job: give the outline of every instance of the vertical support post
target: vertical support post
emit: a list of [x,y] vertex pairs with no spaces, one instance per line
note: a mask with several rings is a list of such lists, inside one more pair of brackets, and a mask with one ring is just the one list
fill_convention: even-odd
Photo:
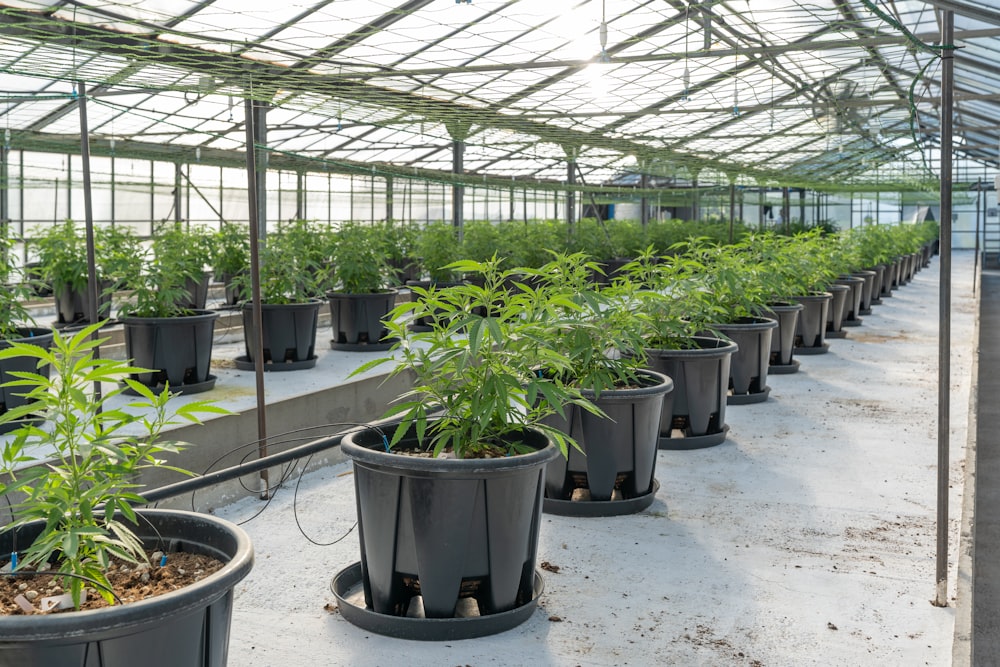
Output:
[[698,178],[696,173],[692,180],[692,190],[693,194],[692,205],[692,220],[697,221],[700,219],[700,193],[698,187]]
[[640,188],[644,191],[640,200],[640,216],[641,226],[643,230],[647,229],[650,221],[650,209],[648,197],[645,191],[649,188],[649,177],[647,173],[643,172],[640,176]]
[[782,219],[786,233],[790,230],[790,193],[789,188],[786,186],[782,188]]
[[265,239],[267,232],[267,174],[269,159],[269,155],[266,150],[267,140],[267,126],[266,115],[270,107],[265,102],[252,102],[251,113],[248,119],[248,126],[253,130],[252,143],[248,143],[248,149],[252,148],[255,153],[254,158],[255,170],[254,175],[255,181],[254,188],[256,195],[256,221],[259,239]]
[[392,176],[386,176],[385,181],[386,198],[385,217],[386,222],[391,222],[394,218],[394,180]]
[[[87,295],[89,312],[93,314],[95,321],[99,321],[100,317],[98,311],[98,279],[96,271],[95,245],[92,200],[92,191],[89,140],[89,130],[86,100],[87,96],[86,85],[83,81],[77,81],[77,97],[80,125],[85,228],[88,284]],[[99,402],[102,396],[100,381],[94,381],[94,399]],[[94,349],[94,358],[100,358],[100,345]],[[91,337],[96,340],[98,336],[96,330]]]
[[735,212],[736,192],[735,179],[730,179],[729,196],[729,243],[732,244],[734,240]]
[[2,149],[0,149],[0,234],[5,240],[8,236],[10,221],[9,188],[10,135],[9,129],[4,132],[4,139]]
[[[246,164],[248,189],[251,285],[253,326],[258,335],[252,343],[255,347],[254,351],[258,438],[258,453],[261,458],[268,454],[267,442],[266,409],[264,378],[261,296],[260,292],[259,241],[263,236],[264,227],[259,209],[260,197],[257,188],[261,181],[255,139],[260,135],[256,127],[257,114],[255,101],[249,97],[245,98]],[[260,471],[261,488],[259,498],[267,499],[270,491],[268,469]]]
[[577,162],[576,164],[575,153],[567,161],[567,175],[566,182],[568,187],[566,193],[566,207],[565,218],[571,237],[574,233],[574,228],[576,221],[576,194],[575,190],[571,189],[576,183]]
[[510,187],[509,192],[509,202],[508,221],[513,221],[515,218],[515,191],[514,187]]
[[976,286],[977,282],[976,277],[978,273],[980,261],[980,232],[981,234],[980,217],[981,201],[983,197],[983,182],[981,178],[977,178],[976,218],[975,237],[974,271],[972,284],[974,296],[976,293]]
[[305,180],[305,173],[301,171],[296,171],[296,220],[304,220],[307,218],[306,203]]
[[115,146],[114,138],[112,139],[110,149],[110,223],[113,228],[116,223],[116,159],[114,150]]
[[[464,202],[465,186],[458,184],[452,185],[452,224],[456,231],[458,243],[461,243],[464,235],[463,231],[464,225]],[[452,143],[452,171],[455,175],[464,173],[464,158],[465,142],[461,140],[455,139]]]
[[940,183],[941,218],[940,227],[939,337],[938,412],[937,519],[936,592],[934,604],[940,607],[948,606],[948,582],[949,483],[950,448],[951,302],[952,202],[952,179],[954,62],[954,12],[946,9],[942,13],[941,34],[942,46],[940,124],[941,128]]
[[799,190],[799,194],[800,223],[804,226],[806,222],[805,218],[806,206],[806,192],[804,187]]
[[176,225],[183,221],[182,208],[182,166],[180,162],[174,164],[174,176],[173,199],[174,221]]
[[764,212],[765,203],[764,192],[764,186],[758,182],[758,197],[759,219],[759,228],[762,232],[766,226]]

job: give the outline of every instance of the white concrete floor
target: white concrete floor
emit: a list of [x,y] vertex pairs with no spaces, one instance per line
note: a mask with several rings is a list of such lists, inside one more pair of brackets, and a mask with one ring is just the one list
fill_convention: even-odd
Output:
[[[313,546],[299,532],[294,514],[313,539],[327,543],[351,531],[355,512],[350,463],[306,474],[293,504],[294,481],[281,490],[261,514],[244,525],[256,544],[256,569],[238,586],[229,661],[236,667],[307,665],[796,665],[943,665],[951,663],[959,533],[975,322],[972,253],[957,253],[954,259],[951,494],[949,608],[933,607],[935,567],[938,258],[841,340],[833,340],[828,355],[803,356],[798,374],[770,377],[771,397],[766,403],[728,408],[729,440],[707,450],[659,453],[657,476],[661,485],[655,504],[638,515],[598,519],[543,517],[539,560],[559,566],[559,573],[544,572],[545,590],[535,614],[520,627],[492,637],[441,643],[405,641],[374,635],[351,625],[335,611],[329,585],[333,574],[360,558],[356,530],[331,547]],[[249,498],[216,512],[238,522],[259,513],[263,503]]]

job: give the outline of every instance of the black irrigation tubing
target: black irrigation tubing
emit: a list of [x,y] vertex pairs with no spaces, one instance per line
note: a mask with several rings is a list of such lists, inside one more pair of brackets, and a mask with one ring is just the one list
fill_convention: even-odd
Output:
[[200,490],[256,472],[333,448],[339,447],[345,433],[371,428],[381,433],[382,427],[394,424],[397,420],[380,420],[369,425],[357,427],[280,452],[227,468],[146,491],[141,494],[146,505],[180,495]]

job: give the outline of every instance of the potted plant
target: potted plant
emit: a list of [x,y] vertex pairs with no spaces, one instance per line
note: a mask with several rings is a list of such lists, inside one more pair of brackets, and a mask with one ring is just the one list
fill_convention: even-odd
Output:
[[228,221],[223,221],[218,230],[213,235],[210,262],[215,274],[215,279],[224,284],[224,306],[233,307],[249,297],[245,284],[237,281],[249,272],[250,256],[249,226]]
[[[422,276],[427,276],[421,280],[407,281],[406,286],[410,288],[410,299],[417,298],[419,290],[414,288],[442,290],[462,283],[462,275],[453,268],[455,262],[462,259],[456,230],[451,224],[444,221],[436,221],[428,224],[421,230],[417,240],[416,249],[422,269]],[[428,329],[434,326],[432,319],[438,315],[431,311],[411,322],[411,326],[419,331]]]
[[[315,344],[320,310],[322,303],[316,296],[320,290],[318,286],[320,271],[311,261],[309,250],[300,245],[309,238],[299,234],[274,233],[268,236],[259,248],[262,346],[264,369],[268,371],[287,371],[311,368],[316,364]],[[244,301],[241,308],[246,355],[235,359],[235,366],[242,370],[254,370],[257,346],[257,332],[253,317],[253,301]],[[241,294],[250,294],[250,275],[245,272],[235,279],[234,285]]]
[[827,289],[837,274],[836,267],[831,264],[830,238],[821,227],[817,227],[784,239],[779,243],[771,267],[781,267],[782,296],[802,305],[796,328],[794,352],[798,354],[824,354],[829,348],[826,340],[827,323],[834,296]]
[[[51,373],[18,372],[9,384],[26,394],[29,403],[0,416],[0,423],[11,424],[32,413],[47,420],[47,426],[21,425],[3,449],[0,492],[9,502],[12,518],[0,531],[0,547],[9,558],[3,578],[26,582],[30,591],[50,591],[49,597],[23,595],[14,606],[19,615],[0,615],[0,662],[36,667],[89,663],[91,654],[117,660],[116,664],[225,666],[234,587],[252,568],[253,555],[248,536],[239,527],[216,518],[184,511],[136,510],[132,506],[142,503],[137,477],[146,469],[168,466],[160,457],[177,451],[179,445],[161,439],[165,427],[180,420],[197,422],[199,414],[225,411],[202,403],[188,403],[168,410],[169,392],[153,393],[129,377],[139,371],[126,362],[98,358],[94,351],[101,342],[92,338],[101,325],[96,323],[68,338],[56,333],[50,350],[20,342],[0,352],[0,358],[26,357]],[[141,590],[143,573],[153,583],[173,573],[189,558],[198,559],[209,573],[183,587],[152,598]],[[119,387],[98,397],[92,392],[93,382],[123,382],[140,394],[140,399],[121,407]],[[160,562],[149,562],[152,550],[164,554]],[[60,589],[45,586],[48,578]]]
[[192,296],[191,289],[199,290],[208,278],[204,268],[206,259],[204,239],[200,233],[191,237],[178,225],[164,230],[152,243],[152,256],[147,259],[145,269],[133,290],[132,299],[119,308],[119,318],[123,325],[126,355],[145,371],[133,374],[133,379],[149,388],[156,389],[169,385],[174,392],[189,394],[207,391],[214,387],[216,379],[210,372],[215,322],[218,312],[195,308],[194,302],[202,299],[200,295]]
[[[51,329],[37,327],[25,303],[34,295],[30,285],[15,278],[17,270],[12,239],[0,235],[0,350],[8,349],[16,342],[30,342],[45,349],[51,344],[53,336]],[[5,384],[15,377],[14,373],[35,371],[34,361],[29,357],[13,355],[0,359],[0,417],[10,411],[18,409],[27,402],[20,392]],[[18,427],[18,421],[11,419],[0,423],[0,434]],[[37,369],[44,374],[48,369]],[[34,419],[29,414],[23,419]]]
[[[57,318],[55,327],[76,326],[94,322],[98,319],[91,312],[87,293],[88,279],[87,255],[83,232],[71,219],[37,231],[36,236],[30,244],[37,256],[38,267],[37,272],[43,280],[51,285],[55,301]],[[99,275],[99,297],[98,310],[100,317],[107,317],[111,309],[111,291],[113,287],[107,276]]]
[[[543,419],[566,404],[582,401],[578,393],[537,370],[540,364],[558,373],[569,361],[547,348],[539,318],[524,318],[524,312],[535,310],[532,293],[506,291],[504,273],[495,259],[483,264],[465,261],[449,265],[449,270],[482,274],[482,284],[463,284],[447,290],[422,289],[419,300],[398,304],[387,321],[391,336],[399,337],[394,356],[364,364],[357,373],[391,361],[393,374],[406,373],[415,381],[387,414],[401,419],[397,427],[387,432],[373,426],[349,433],[342,442],[343,453],[354,461],[362,563],[343,570],[334,581],[335,591],[361,580],[366,605],[363,609],[338,596],[341,614],[369,630],[413,638],[455,638],[502,631],[527,619],[535,607],[537,575],[535,569],[545,464],[566,451],[569,440],[562,432],[545,424]],[[427,331],[414,332],[407,324],[433,312],[443,313]],[[459,601],[478,607],[478,618],[454,618]],[[418,595],[422,600],[422,619],[405,618]],[[488,305],[488,316],[475,312]]]
[[518,287],[539,297],[535,302],[546,306],[526,312],[524,317],[537,318],[548,339],[548,345],[570,362],[561,370],[541,369],[562,385],[574,388],[598,410],[569,405],[564,415],[550,414],[547,421],[574,439],[579,446],[565,458],[552,461],[546,468],[545,512],[578,516],[606,516],[637,512],[653,503],[657,486],[655,475],[661,413],[670,407],[673,382],[660,373],[646,369],[641,319],[646,315],[634,309],[634,284],[626,279],[615,279],[610,285],[591,279],[594,274],[603,275],[603,269],[582,253],[554,254],[552,261],[537,270],[523,270],[537,285],[537,292],[527,285]]
[[379,228],[357,223],[347,223],[339,230],[333,252],[332,265],[332,280],[336,287],[325,294],[330,308],[333,337],[330,348],[342,350],[384,350],[390,348],[393,341],[385,339],[387,331],[383,321],[394,306],[397,290],[388,288],[392,269],[388,265]]
[[657,257],[651,246],[621,271],[633,281],[646,287],[635,292],[636,308],[645,313],[643,333],[649,367],[671,378],[674,384],[673,402],[661,415],[659,447],[663,449],[691,449],[713,446],[724,442],[729,428],[725,421],[731,358],[738,348],[732,341],[711,334],[710,325],[717,318],[718,306],[704,282],[704,266],[698,258],[675,251],[672,255]]
[[722,245],[699,242],[690,244],[688,251],[703,258],[705,288],[713,297],[715,308],[715,321],[709,327],[737,344],[738,348],[731,357],[727,403],[732,404],[750,404],[766,401],[770,391],[767,382],[771,353],[771,339],[778,324],[778,320],[765,316],[766,305],[776,286],[774,275],[762,270],[759,262],[753,251],[755,240],[745,238],[733,245]]

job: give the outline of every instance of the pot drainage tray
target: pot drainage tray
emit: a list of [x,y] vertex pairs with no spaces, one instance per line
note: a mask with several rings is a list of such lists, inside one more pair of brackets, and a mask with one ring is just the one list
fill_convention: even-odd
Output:
[[759,392],[744,394],[727,396],[727,405],[746,405],[764,402],[768,399],[771,389],[768,385],[763,390]]
[[595,501],[576,501],[552,498],[543,498],[543,512],[554,515],[580,517],[596,517],[617,516],[636,513],[650,506],[653,502],[660,487],[658,480],[654,479],[651,491],[640,496],[623,500]]
[[659,442],[659,449],[664,450],[687,450],[700,449],[715,446],[723,443],[726,439],[729,429],[729,425],[724,425],[722,430],[717,433],[698,436],[670,437],[660,437]]
[[[264,372],[277,372],[307,369],[315,367],[318,357],[314,355],[313,357],[302,361],[272,363],[265,363],[264,368]],[[234,361],[234,365],[238,370],[251,371],[255,371],[255,363],[246,355],[237,357]]]
[[475,615],[443,619],[408,616],[403,617],[377,613],[366,607],[363,590],[361,562],[356,562],[337,573],[333,580],[332,587],[341,615],[352,624],[374,633],[404,639],[432,641],[441,641],[466,639],[496,634],[513,628],[527,620],[533,613],[544,587],[540,572],[536,570],[534,575],[532,599],[521,606],[506,612],[484,616]]
[[768,374],[773,375],[790,374],[798,372],[800,365],[799,361],[794,359],[788,364],[771,364],[768,369]]
[[829,344],[824,342],[821,346],[807,347],[794,347],[794,354],[805,355],[813,355],[827,353],[829,349]]

